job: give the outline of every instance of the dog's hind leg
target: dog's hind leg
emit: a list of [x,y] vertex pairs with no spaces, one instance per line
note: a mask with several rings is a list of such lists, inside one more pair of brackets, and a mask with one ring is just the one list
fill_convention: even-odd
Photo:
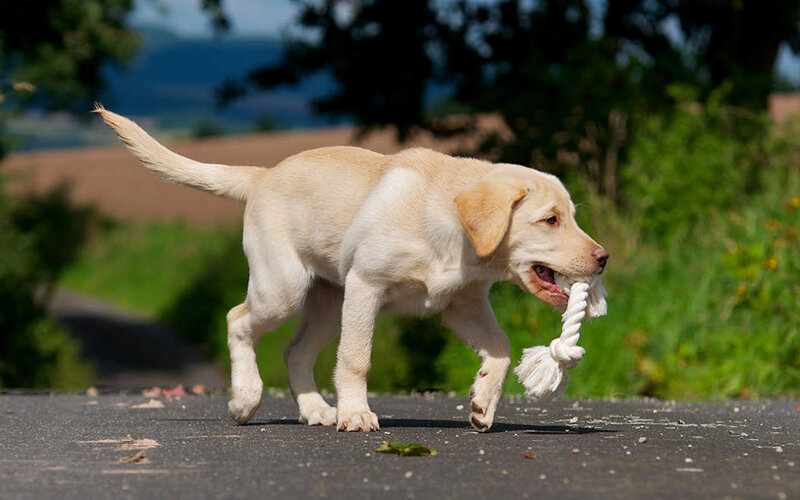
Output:
[[314,283],[308,293],[301,322],[293,338],[284,350],[284,358],[288,370],[290,387],[299,407],[300,421],[309,425],[334,425],[336,421],[336,408],[329,405],[318,392],[314,378],[313,367],[319,352],[335,338],[339,331],[343,298],[343,292],[341,288],[324,281],[319,280]]
[[311,280],[310,276],[299,260],[288,255],[281,259],[273,259],[272,262],[281,262],[280,266],[268,268],[262,265],[253,267],[252,255],[248,254],[248,259],[251,263],[251,271],[246,302],[231,309],[227,316],[228,324],[228,344],[231,362],[231,399],[228,405],[229,412],[232,418],[241,424],[247,422],[258,408],[262,397],[263,385],[258,369],[256,357],[256,348],[263,333],[274,330],[297,313],[302,306]]

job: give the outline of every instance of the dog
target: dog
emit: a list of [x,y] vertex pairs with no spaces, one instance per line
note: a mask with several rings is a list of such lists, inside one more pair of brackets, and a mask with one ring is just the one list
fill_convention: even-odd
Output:
[[[470,392],[472,426],[481,431],[491,428],[510,362],[510,342],[495,319],[487,295],[492,284],[500,280],[514,283],[552,307],[563,310],[569,300],[556,283],[556,277],[578,278],[595,277],[603,272],[610,254],[579,227],[575,220],[575,208],[565,187],[555,176],[521,166],[455,157],[416,147],[389,156],[350,146],[319,148],[291,156],[273,167],[235,166],[201,163],[171,152],[132,121],[96,105],[95,111],[115,132],[132,154],[146,167],[164,179],[246,203],[243,224],[243,245],[250,271],[245,302],[232,308],[227,316],[231,371],[230,416],[242,425],[259,409],[263,388],[256,362],[256,348],[262,333],[271,331],[302,311],[301,323],[284,352],[292,393],[298,405],[301,421],[309,425],[334,425],[341,431],[378,431],[379,421],[367,403],[367,381],[376,316],[382,309],[422,317],[441,312],[443,323],[476,352],[482,362]],[[339,334],[340,338],[334,377],[338,405],[332,408],[317,391],[312,370],[318,353]]]

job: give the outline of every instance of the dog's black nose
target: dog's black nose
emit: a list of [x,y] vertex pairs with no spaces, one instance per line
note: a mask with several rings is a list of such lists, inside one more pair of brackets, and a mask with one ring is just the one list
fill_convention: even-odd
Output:
[[600,267],[600,272],[602,272],[605,268],[609,257],[609,253],[605,249],[601,248],[597,248],[592,254],[598,263]]

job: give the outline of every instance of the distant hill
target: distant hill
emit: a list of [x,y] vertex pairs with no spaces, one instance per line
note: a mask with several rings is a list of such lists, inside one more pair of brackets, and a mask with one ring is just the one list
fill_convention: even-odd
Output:
[[[236,38],[204,39],[184,38],[164,29],[149,27],[138,27],[143,43],[129,65],[122,69],[110,67],[105,72],[109,87],[98,99],[116,112],[144,120],[151,131],[184,136],[194,135],[201,127],[211,128],[214,133],[238,133],[255,130],[259,123],[270,123],[280,129],[308,128],[347,123],[343,120],[334,121],[314,115],[310,107],[311,100],[330,91],[336,83],[325,73],[308,78],[296,86],[280,88],[237,101],[224,110],[216,109],[214,89],[228,78],[241,78],[258,65],[279,62],[283,49],[281,40],[265,38]],[[8,127],[14,149],[28,150],[91,146],[105,143],[110,137],[96,122],[93,127],[63,114],[45,114],[40,111],[33,111],[11,121]]]
[[215,107],[214,89],[228,78],[242,78],[251,70],[263,64],[276,63],[281,59],[283,43],[277,39],[254,38],[187,39],[159,28],[142,27],[138,29],[143,39],[143,45],[130,65],[123,70],[108,69],[109,89],[102,97],[103,103],[121,113],[136,116],[149,116],[155,118],[160,126],[167,128],[186,127],[188,117],[211,118],[220,114],[225,128],[248,125],[267,116],[280,128],[314,127],[329,124],[329,120],[314,115],[309,106],[310,100],[331,90],[334,84],[331,78],[321,75],[308,79],[297,86],[281,88],[237,102],[219,114]]

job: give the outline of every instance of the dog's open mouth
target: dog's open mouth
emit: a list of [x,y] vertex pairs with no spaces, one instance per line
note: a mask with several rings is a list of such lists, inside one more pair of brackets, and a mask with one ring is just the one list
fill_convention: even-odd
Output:
[[556,283],[555,276],[555,272],[551,269],[545,266],[536,264],[532,267],[532,274],[538,285],[550,293],[567,299],[566,295]]

